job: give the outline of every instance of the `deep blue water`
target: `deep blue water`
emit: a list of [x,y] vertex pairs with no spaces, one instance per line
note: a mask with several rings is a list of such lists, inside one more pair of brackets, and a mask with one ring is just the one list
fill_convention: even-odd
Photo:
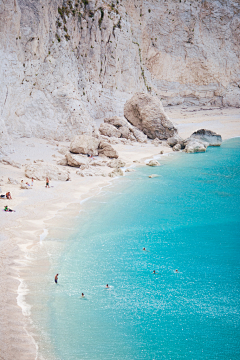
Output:
[[[240,256],[240,137],[223,143],[220,148],[208,148],[206,154],[178,154],[160,160],[162,166],[157,168],[142,167],[103,191],[101,195],[85,204],[85,212],[81,212],[77,219],[77,228],[75,234],[65,240],[64,251],[53,263],[48,279],[50,284],[46,289],[39,328],[43,330],[49,340],[54,358],[63,360],[154,359],[240,359],[240,300],[239,264]],[[59,272],[59,285],[55,286],[52,279]],[[147,178],[152,173],[159,174],[157,178]],[[107,282],[111,289],[104,289]],[[80,298],[83,291],[86,298]]]

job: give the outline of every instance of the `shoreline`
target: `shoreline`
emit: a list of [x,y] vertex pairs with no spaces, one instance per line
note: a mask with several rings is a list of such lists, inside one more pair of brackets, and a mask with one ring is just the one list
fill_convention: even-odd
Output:
[[[16,353],[18,360],[39,359],[38,344],[28,329],[31,322],[31,309],[27,313],[20,303],[24,301],[28,289],[23,285],[26,280],[23,276],[27,269],[31,268],[33,260],[29,260],[28,256],[37,246],[41,245],[55,223],[72,222],[84,206],[85,202],[101,193],[102,189],[111,185],[119,178],[112,179],[107,177],[81,178],[73,174],[77,170],[73,168],[71,172],[72,182],[51,182],[55,188],[45,189],[44,181],[35,181],[32,190],[20,190],[18,185],[5,185],[1,187],[14,193],[14,199],[9,203],[18,209],[16,213],[4,214],[1,226],[4,230],[0,243],[2,276],[1,289],[3,307],[0,320],[3,325],[1,332],[5,334],[1,338],[2,352],[0,359],[6,360],[16,358]],[[127,167],[143,166],[146,160],[150,158],[159,158],[173,152],[170,148],[156,147],[149,144],[139,146],[115,145],[114,147],[119,153],[119,158],[127,161]],[[8,173],[10,177],[24,177],[21,169],[16,169],[9,165],[0,164],[0,168],[4,170],[4,175]],[[236,128],[228,129],[227,134],[223,135],[224,140],[236,137],[236,132],[240,134],[238,123]],[[47,140],[39,140],[41,144],[47,146]],[[189,129],[195,126],[195,131],[198,127],[189,122]],[[182,123],[185,132],[188,123]],[[133,164],[133,158],[140,162]],[[164,150],[164,154],[160,155],[160,150]],[[13,219],[17,224],[12,225]],[[209,125],[209,129],[216,131]],[[30,305],[25,302],[29,310]],[[34,140],[30,139],[29,143]],[[232,136],[228,136],[230,132]]]

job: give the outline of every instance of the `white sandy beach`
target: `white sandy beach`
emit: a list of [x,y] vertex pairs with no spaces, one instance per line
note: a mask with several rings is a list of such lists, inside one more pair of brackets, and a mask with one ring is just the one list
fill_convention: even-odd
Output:
[[[3,194],[10,190],[12,196],[12,200],[1,199],[2,209],[6,204],[17,212],[11,213],[1,211],[0,224],[1,228],[0,245],[0,266],[2,275],[0,279],[0,299],[1,303],[0,322],[1,348],[0,359],[8,360],[19,359],[36,359],[36,345],[34,339],[27,330],[30,319],[21,306],[23,300],[19,296],[20,279],[24,279],[24,275],[31,269],[31,261],[26,260],[28,256],[39,244],[41,235],[49,228],[53,228],[55,223],[68,223],[83,207],[82,200],[93,196],[101,191],[101,188],[114,181],[108,177],[81,177],[76,174],[76,168],[69,168],[71,175],[71,181],[63,182],[51,181],[49,189],[45,187],[45,181],[34,181],[34,186],[27,190],[21,190],[19,185],[11,185],[6,183],[9,176],[19,181],[23,180],[31,183],[31,179],[24,178],[24,165],[39,159],[54,164],[65,156],[58,153],[58,148],[65,143],[49,142],[43,139],[27,138],[15,139],[14,146],[15,152],[10,155],[11,160],[17,161],[23,165],[20,169],[0,163],[0,186]],[[186,138],[198,129],[205,128],[216,132],[222,135],[223,141],[232,137],[240,136],[240,108],[193,108],[167,107],[166,112],[177,128],[181,137]],[[160,155],[161,149],[166,153],[172,152],[172,149],[165,145],[156,146],[150,144],[137,144],[133,146],[120,144],[112,146],[119,152],[119,158],[126,162],[127,167],[139,165],[144,165],[144,160]]]

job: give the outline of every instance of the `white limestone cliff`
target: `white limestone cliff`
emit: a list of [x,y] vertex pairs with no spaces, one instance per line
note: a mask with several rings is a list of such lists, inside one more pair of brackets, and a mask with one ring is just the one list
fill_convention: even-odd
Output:
[[0,124],[1,128],[0,139],[1,145],[9,144],[8,135],[17,136],[32,136],[60,140],[71,140],[74,135],[86,134],[91,135],[96,133],[95,120],[115,116],[123,116],[124,104],[136,92],[148,92],[162,100],[164,106],[173,104],[240,106],[240,3],[232,0],[201,1],[177,0],[160,1],[152,0],[55,0],[0,0]]

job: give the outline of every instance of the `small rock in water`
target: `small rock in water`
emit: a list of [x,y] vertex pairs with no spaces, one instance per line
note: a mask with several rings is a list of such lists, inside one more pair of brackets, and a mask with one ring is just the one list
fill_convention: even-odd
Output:
[[152,166],[160,166],[160,163],[156,160],[151,160],[147,163],[146,164],[146,165],[154,167]]
[[149,178],[153,178],[158,177],[160,176],[156,174],[151,174],[153,175],[149,175]]

